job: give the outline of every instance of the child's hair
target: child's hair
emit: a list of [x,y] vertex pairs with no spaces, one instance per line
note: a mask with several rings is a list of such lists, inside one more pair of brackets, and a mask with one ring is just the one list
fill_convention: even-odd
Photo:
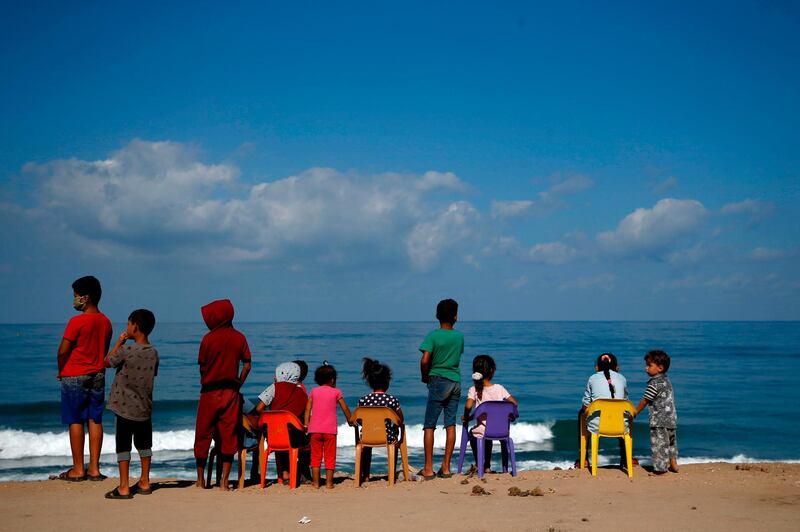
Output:
[[495,373],[496,365],[492,357],[488,355],[479,355],[474,358],[472,365],[473,374],[472,375],[473,381],[478,399],[482,399],[482,394],[484,386],[484,379],[491,379]]
[[300,368],[300,374],[298,382],[303,382],[306,377],[308,373],[308,365],[305,361],[301,360],[295,360],[291,362],[293,362],[299,366]]
[[663,367],[663,372],[667,372],[670,366],[670,357],[665,351],[661,350],[651,350],[644,356],[644,360],[646,361]]
[[458,310],[458,303],[452,299],[444,299],[438,303],[436,311],[436,317],[439,322],[452,324],[455,323]]
[[388,366],[370,358],[364,358],[363,363],[362,374],[363,378],[373,390],[387,390],[389,386],[392,376],[392,371]]
[[154,328],[156,322],[154,314],[150,310],[144,309],[136,309],[128,316],[128,321],[138,326],[141,333],[147,336],[151,333]]
[[98,304],[101,298],[102,292],[101,286],[99,280],[93,276],[84,276],[74,281],[71,286],[74,292],[80,296],[88,296],[94,305]]
[[321,386],[332,383],[337,378],[337,373],[334,367],[326,362],[324,362],[323,365],[318,367],[315,371],[314,379],[317,384]]
[[611,380],[610,371],[612,370],[616,371],[618,364],[617,360],[614,354],[610,353],[603,353],[598,358],[596,363],[598,370],[603,372],[608,384],[611,394],[611,398],[615,398],[615,388]]

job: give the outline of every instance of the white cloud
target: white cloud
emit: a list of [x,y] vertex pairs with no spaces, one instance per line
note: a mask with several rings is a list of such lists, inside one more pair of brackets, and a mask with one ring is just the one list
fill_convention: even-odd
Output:
[[781,259],[786,257],[786,252],[783,250],[765,247],[756,247],[750,252],[749,257],[754,260],[759,261],[769,261]]
[[667,198],[658,201],[652,209],[639,208],[627,216],[620,222],[615,230],[602,232],[597,235],[597,241],[603,250],[610,253],[627,254],[636,252],[651,253],[665,250],[681,237],[691,233],[700,225],[706,215],[706,209],[699,201],[690,199],[677,199]]
[[769,202],[751,199],[749,198],[739,202],[726,204],[720,210],[721,214],[734,215],[749,215],[752,221],[758,221],[771,214],[774,209],[774,205]]
[[697,243],[697,244],[689,248],[674,251],[670,253],[667,258],[670,263],[675,266],[697,264],[708,255],[708,251],[702,243]]
[[536,244],[528,250],[527,256],[531,261],[553,265],[558,265],[566,263],[575,257],[577,253],[576,249],[561,242],[553,242]]
[[38,210],[92,246],[119,246],[138,253],[214,253],[227,260],[317,260],[343,264],[361,259],[407,260],[417,270],[431,269],[443,255],[462,245],[472,234],[477,211],[465,200],[441,203],[431,199],[431,190],[462,191],[465,187],[454,173],[430,171],[420,175],[390,173],[370,176],[344,174],[328,168],[316,168],[282,179],[250,185],[239,179],[239,169],[231,164],[204,164],[196,149],[181,143],[145,141],[133,141],[107,159],[98,161],[59,160],[41,164],[27,164],[24,170],[41,178]]
[[587,176],[580,174],[575,174],[564,179],[557,177],[553,178],[551,186],[546,190],[538,193],[536,200],[493,200],[491,209],[493,217],[503,219],[526,215],[544,216],[564,206],[563,197],[584,191],[594,186],[594,181]]
[[491,215],[495,218],[512,218],[526,213],[533,207],[534,203],[532,200],[511,200],[507,201],[497,200],[493,200],[491,204]]

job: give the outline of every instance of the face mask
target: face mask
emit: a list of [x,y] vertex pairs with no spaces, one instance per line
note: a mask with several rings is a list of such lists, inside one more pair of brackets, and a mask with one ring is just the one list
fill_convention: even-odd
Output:
[[85,308],[86,304],[85,297],[87,296],[75,296],[73,300],[73,306],[75,310],[81,311]]

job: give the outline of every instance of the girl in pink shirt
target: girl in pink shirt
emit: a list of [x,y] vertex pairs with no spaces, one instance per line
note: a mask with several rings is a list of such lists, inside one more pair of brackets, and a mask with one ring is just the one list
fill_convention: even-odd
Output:
[[[473,408],[486,401],[508,401],[518,406],[518,402],[501,384],[495,384],[491,382],[496,370],[495,360],[488,355],[479,355],[474,358],[472,366],[473,372],[472,377],[474,385],[469,389],[462,422],[466,424]],[[476,438],[483,438],[485,430],[485,415],[476,420],[476,425],[470,429],[470,442],[475,460],[477,464],[477,445]],[[486,474],[490,472],[492,441],[487,441],[484,447],[485,454],[484,461]]]
[[315,370],[315,381],[319,386],[311,390],[305,411],[304,420],[310,437],[311,457],[312,483],[315,488],[319,487],[321,465],[324,457],[326,472],[326,488],[333,488],[333,481],[336,457],[336,444],[338,428],[336,406],[340,406],[346,418],[348,424],[352,424],[350,411],[343,397],[342,393],[336,386],[337,373],[334,367],[325,362]]

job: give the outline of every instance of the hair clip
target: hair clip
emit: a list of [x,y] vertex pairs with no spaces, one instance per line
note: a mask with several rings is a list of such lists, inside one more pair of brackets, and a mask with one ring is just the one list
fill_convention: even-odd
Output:
[[330,365],[327,360],[323,360],[322,365],[324,366],[328,366]]
[[482,380],[484,375],[479,372],[474,372],[472,375],[472,379],[475,380]]

